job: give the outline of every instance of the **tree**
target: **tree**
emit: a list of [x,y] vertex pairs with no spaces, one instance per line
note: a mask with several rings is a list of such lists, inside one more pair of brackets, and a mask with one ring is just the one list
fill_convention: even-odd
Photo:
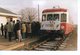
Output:
[[38,17],[38,14],[36,13],[38,13],[36,9],[34,8],[26,8],[24,9],[23,9],[19,12],[21,16],[21,21],[22,21],[30,22],[31,23],[34,19]]

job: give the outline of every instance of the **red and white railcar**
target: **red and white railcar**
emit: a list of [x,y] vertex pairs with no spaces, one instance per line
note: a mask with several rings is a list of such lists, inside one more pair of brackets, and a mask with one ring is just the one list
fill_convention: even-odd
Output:
[[53,31],[56,30],[54,31],[64,30],[64,34],[68,34],[73,31],[73,25],[69,23],[69,19],[71,19],[69,17],[68,10],[63,8],[53,8],[51,9],[46,9],[42,11],[42,19],[41,26],[41,30],[49,31]]

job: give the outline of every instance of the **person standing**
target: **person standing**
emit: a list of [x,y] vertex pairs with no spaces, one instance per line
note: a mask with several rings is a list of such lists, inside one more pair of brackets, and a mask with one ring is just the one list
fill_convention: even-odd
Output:
[[21,29],[21,24],[19,20],[17,20],[16,27],[18,40],[20,43],[22,40]]
[[18,39],[17,34],[17,23],[15,23],[15,26],[13,23],[14,27],[13,29],[14,35],[15,39],[14,37],[15,40]]
[[13,34],[15,40],[16,38],[16,32],[15,21],[13,21]]
[[11,41],[12,37],[13,29],[13,23],[11,18],[10,22],[8,22],[7,28],[9,40],[11,43],[12,39]]
[[22,23],[22,37],[23,39],[26,38],[26,27],[25,23]]
[[3,32],[4,28],[2,22],[1,25],[1,31],[3,37]]
[[6,40],[7,36],[7,31],[8,21],[4,27],[5,36],[4,36]]

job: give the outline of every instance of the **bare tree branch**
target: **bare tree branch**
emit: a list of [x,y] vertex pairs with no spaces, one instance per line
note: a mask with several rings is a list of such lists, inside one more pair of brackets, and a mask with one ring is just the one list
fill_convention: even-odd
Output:
[[38,13],[37,15],[37,10],[34,8],[26,8],[24,9],[23,9],[19,12],[22,17],[22,21],[23,19],[25,20],[28,19],[31,23],[36,17],[37,19]]

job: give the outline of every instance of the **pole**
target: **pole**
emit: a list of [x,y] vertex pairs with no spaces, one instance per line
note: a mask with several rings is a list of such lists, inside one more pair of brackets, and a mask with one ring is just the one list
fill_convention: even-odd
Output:
[[38,5],[38,20],[40,23],[40,17],[39,14],[40,16],[39,11],[39,3]]

